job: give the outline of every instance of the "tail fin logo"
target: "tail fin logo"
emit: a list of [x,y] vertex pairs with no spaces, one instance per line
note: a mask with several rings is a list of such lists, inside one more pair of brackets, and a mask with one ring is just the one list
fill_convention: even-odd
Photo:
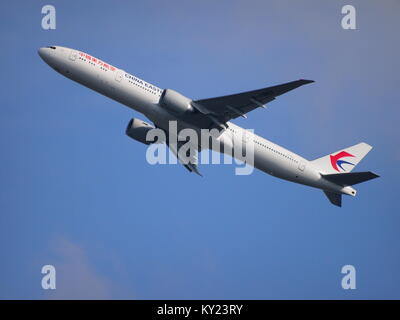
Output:
[[345,151],[342,151],[335,155],[330,155],[330,159],[332,167],[337,171],[340,172],[339,167],[344,171],[347,171],[341,166],[344,164],[354,165],[355,164],[339,159],[346,157],[353,157],[355,156]]

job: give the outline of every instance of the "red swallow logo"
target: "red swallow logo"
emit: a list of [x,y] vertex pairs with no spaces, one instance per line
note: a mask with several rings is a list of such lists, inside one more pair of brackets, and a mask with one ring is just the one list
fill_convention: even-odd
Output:
[[347,171],[341,166],[344,164],[349,164],[354,166],[355,165],[351,163],[340,159],[346,157],[355,157],[355,156],[345,151],[342,151],[335,155],[330,155],[330,159],[332,167],[337,171],[340,172],[338,165],[343,171]]

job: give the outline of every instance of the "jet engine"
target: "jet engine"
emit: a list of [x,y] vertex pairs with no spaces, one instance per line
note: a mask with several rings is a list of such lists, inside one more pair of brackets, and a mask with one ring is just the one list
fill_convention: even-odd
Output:
[[167,110],[172,112],[176,114],[182,114],[186,112],[190,112],[194,111],[193,106],[192,108],[191,102],[192,100],[175,91],[171,89],[165,89],[162,94],[160,98],[160,105],[166,108]]
[[154,126],[146,122],[139,119],[133,118],[132,118],[129,123],[126,129],[126,134],[131,138],[147,145],[151,143],[151,142],[146,141],[146,136],[149,131],[155,128],[154,127]]

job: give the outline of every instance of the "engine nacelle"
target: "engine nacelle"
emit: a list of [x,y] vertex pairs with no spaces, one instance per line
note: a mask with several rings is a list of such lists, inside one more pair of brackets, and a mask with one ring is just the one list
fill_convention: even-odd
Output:
[[191,112],[194,110],[191,104],[192,100],[175,91],[171,89],[165,89],[162,94],[160,98],[160,105],[166,108],[167,110],[172,112],[176,114],[182,114],[186,112]]
[[146,122],[139,119],[133,118],[132,118],[129,123],[126,129],[126,134],[133,139],[145,144],[150,144],[151,142],[146,141],[146,136],[148,132],[154,128],[152,125]]

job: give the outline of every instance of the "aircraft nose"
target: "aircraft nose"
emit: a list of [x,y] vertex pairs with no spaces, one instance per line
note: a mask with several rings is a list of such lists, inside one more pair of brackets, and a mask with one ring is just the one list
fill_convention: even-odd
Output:
[[46,47],[42,47],[38,49],[38,53],[41,58],[48,64],[52,62],[56,56],[56,47],[54,46],[50,46]]
[[43,48],[39,48],[38,51],[39,56],[45,61],[46,61],[47,56],[47,52],[45,52],[49,49],[47,48],[41,47]]

